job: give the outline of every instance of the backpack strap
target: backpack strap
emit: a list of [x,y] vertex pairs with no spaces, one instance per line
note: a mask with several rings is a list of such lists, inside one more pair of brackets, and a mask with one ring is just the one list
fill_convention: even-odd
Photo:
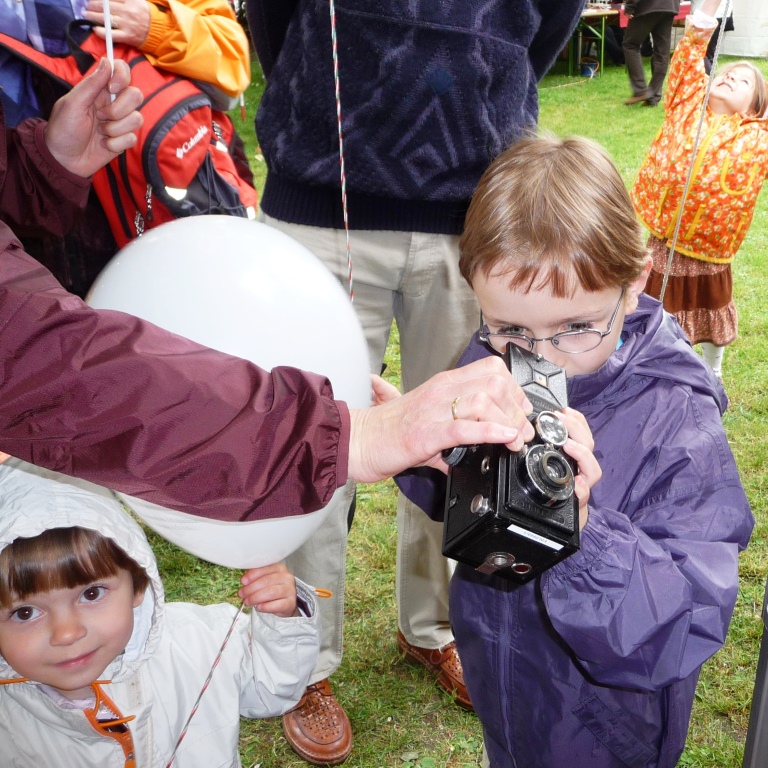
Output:
[[[86,20],[71,20],[67,27],[66,36],[70,53],[58,56],[51,55],[37,50],[32,46],[8,35],[0,33],[0,48],[12,53],[20,60],[33,66],[55,80],[61,85],[70,88],[80,82],[100,59],[106,57],[106,42],[92,33],[93,23]],[[122,58],[130,64],[132,59],[143,55],[131,46],[117,43],[114,47],[114,59]]]
[[[101,57],[106,55],[106,42],[91,33],[95,23],[86,20],[76,19],[68,23],[66,31],[66,38],[69,50],[75,61],[79,72],[84,76]],[[92,50],[86,51],[82,45],[86,45]],[[99,50],[103,45],[103,55]],[[98,40],[101,45],[94,42]]]

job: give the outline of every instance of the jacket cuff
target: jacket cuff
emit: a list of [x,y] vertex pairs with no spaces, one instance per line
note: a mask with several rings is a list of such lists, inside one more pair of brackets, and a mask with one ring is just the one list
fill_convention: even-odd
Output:
[[297,607],[299,607],[301,613],[301,617],[308,618],[312,618],[317,616],[318,610],[317,599],[315,589],[299,579],[295,577],[297,596]]
[[168,6],[149,2],[150,18],[150,26],[146,37],[143,43],[139,46],[139,50],[145,53],[155,54],[161,44],[169,38],[174,30],[175,26],[173,20],[172,14],[167,11]]
[[339,488],[346,484],[349,477],[348,468],[350,444],[350,418],[348,406],[344,401],[335,401],[338,412],[340,425],[339,426],[336,465],[336,487]]
[[72,173],[59,163],[49,149],[45,141],[45,131],[48,123],[43,120],[33,119],[33,145],[41,161],[38,168],[46,177],[55,177],[62,192],[69,199],[76,201],[81,198],[85,200],[91,185],[91,177],[85,178]]

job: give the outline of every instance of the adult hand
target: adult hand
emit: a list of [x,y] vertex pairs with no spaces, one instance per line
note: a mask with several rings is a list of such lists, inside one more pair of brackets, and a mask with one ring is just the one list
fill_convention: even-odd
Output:
[[290,617],[298,614],[297,609],[297,597],[295,579],[284,563],[277,563],[272,565],[250,569],[241,578],[242,587],[238,590],[238,595],[249,607],[254,607],[261,612],[268,613],[283,617]]
[[350,411],[351,423],[350,449],[348,476],[359,482],[373,482],[387,478],[412,466],[428,465],[447,471],[447,466],[440,455],[443,449],[465,444],[504,443],[512,450],[519,450],[525,441],[533,438],[533,428],[525,415],[533,409],[522,391],[499,357],[488,357],[469,365],[439,374],[412,391],[398,397],[393,392],[392,385],[378,386],[374,377],[374,408]]
[[[113,42],[127,44],[139,48],[145,41],[149,31],[151,18],[148,0],[111,0],[109,4]],[[104,0],[88,0],[83,13],[84,18],[98,25],[94,29],[95,34],[104,40],[106,35],[104,24]]]
[[372,405],[377,406],[401,397],[400,391],[393,385],[388,382],[379,375],[371,374],[373,398],[372,396]]
[[[134,132],[144,123],[141,114],[136,111],[143,99],[141,91],[130,85],[130,69],[125,61],[115,60],[114,74],[110,75],[110,64],[103,58],[95,70],[55,103],[45,131],[46,145],[57,161],[70,172],[85,178],[89,177],[126,149],[135,145],[137,138]],[[113,103],[110,99],[110,93],[116,96]]]

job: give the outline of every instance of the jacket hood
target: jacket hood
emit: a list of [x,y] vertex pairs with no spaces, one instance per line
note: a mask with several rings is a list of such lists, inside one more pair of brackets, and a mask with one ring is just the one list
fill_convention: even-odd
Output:
[[724,389],[690,344],[674,317],[663,310],[660,302],[641,293],[637,309],[625,318],[622,339],[623,343],[596,372],[572,377],[568,381],[569,404],[577,409],[586,406],[614,404],[628,396],[632,388],[631,379],[638,383],[641,377],[663,379],[690,387],[713,398],[717,403],[721,413],[725,412],[728,402]]
[[[110,491],[99,486],[31,465],[12,457],[0,466],[0,551],[19,537],[33,537],[53,528],[78,527],[94,530],[109,538],[146,571],[150,580],[144,599],[134,610],[134,626],[131,638],[123,654],[115,660],[105,672],[104,677],[117,681],[130,675],[152,652],[160,637],[164,602],[164,594],[153,552],[140,526],[126,513]],[[10,679],[18,676],[0,655],[0,679]]]

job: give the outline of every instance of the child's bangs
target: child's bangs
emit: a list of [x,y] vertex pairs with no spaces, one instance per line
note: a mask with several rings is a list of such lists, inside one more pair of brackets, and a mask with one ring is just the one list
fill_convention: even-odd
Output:
[[497,273],[508,278],[508,286],[510,290],[518,290],[526,293],[531,290],[548,290],[554,297],[569,298],[580,288],[589,293],[603,290],[621,283],[624,275],[617,275],[605,268],[605,261],[594,257],[593,252],[588,253],[570,250],[565,254],[547,247],[539,249],[531,248],[522,254],[517,254],[514,259],[498,265]]
[[94,531],[75,527],[51,529],[33,538],[18,538],[0,553],[0,604],[7,608],[15,601],[24,599],[33,593],[72,588],[116,575],[121,567],[119,560],[132,562],[113,542]]

